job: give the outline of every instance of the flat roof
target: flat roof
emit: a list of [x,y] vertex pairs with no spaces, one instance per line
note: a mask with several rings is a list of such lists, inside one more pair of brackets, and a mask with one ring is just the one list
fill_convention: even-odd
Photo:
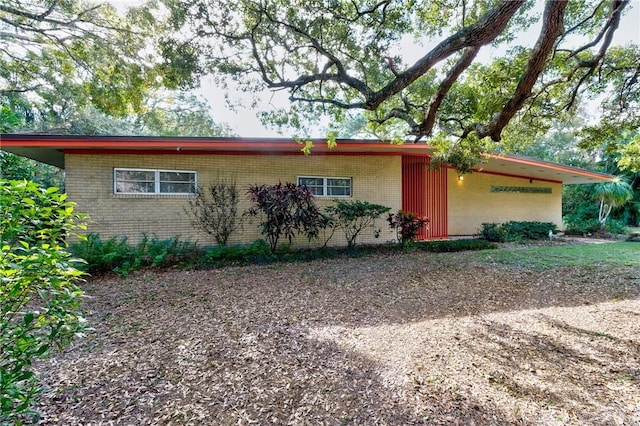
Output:
[[[0,149],[62,168],[66,167],[64,162],[65,154],[109,153],[128,154],[143,154],[148,151],[155,154],[194,155],[230,154],[247,155],[302,155],[303,142],[285,138],[224,138],[129,136],[57,135],[17,134],[0,134]],[[477,164],[474,171],[569,184],[593,183],[612,180],[614,176],[574,167],[512,155],[494,155],[487,154],[484,162]],[[304,139],[313,142],[312,155],[430,155],[434,150],[425,143],[416,143],[394,144],[385,141],[371,140],[339,139],[335,148],[329,148],[325,139]]]

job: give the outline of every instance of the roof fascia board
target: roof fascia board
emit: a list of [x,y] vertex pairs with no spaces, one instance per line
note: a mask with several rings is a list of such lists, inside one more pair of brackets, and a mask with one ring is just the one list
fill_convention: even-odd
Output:
[[[185,154],[214,153],[240,153],[244,155],[261,154],[283,155],[302,154],[302,142],[284,138],[217,138],[183,137],[127,136],[47,135],[25,134],[0,134],[0,147],[59,149],[69,153],[94,150],[97,152],[112,151],[124,154],[130,151],[130,153],[151,151],[171,153],[181,152]],[[432,148],[425,144],[393,144],[387,141],[342,139],[335,148],[330,148],[324,139],[309,139],[313,145],[311,154],[360,155],[400,155],[405,154],[426,156],[432,152]],[[605,174],[553,163],[516,156],[486,154],[483,156],[489,160],[504,161],[530,167],[536,167],[563,173],[571,174],[603,181],[612,181],[613,176]]]

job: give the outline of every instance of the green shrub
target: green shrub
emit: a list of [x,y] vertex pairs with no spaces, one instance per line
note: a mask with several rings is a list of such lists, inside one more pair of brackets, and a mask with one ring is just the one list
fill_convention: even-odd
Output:
[[370,228],[374,228],[375,220],[383,214],[389,212],[391,208],[357,200],[353,201],[349,201],[337,200],[334,205],[326,208],[326,210],[332,217],[334,226],[343,230],[348,244],[349,249],[355,247],[357,236],[365,229]]
[[136,247],[136,258],[141,259],[141,265],[153,267],[164,267],[172,265],[187,263],[194,255],[198,255],[200,251],[195,243],[186,241],[180,241],[178,236],[168,239],[161,240],[156,238],[149,239],[146,235],[143,235],[143,239]]
[[628,232],[628,228],[623,221],[619,220],[612,219],[607,222],[606,227],[606,231],[609,232],[613,234],[625,234]]
[[439,240],[420,242],[413,245],[420,250],[432,252],[451,252],[468,251],[492,249],[498,248],[498,245],[493,242],[479,239],[463,239],[459,240],[447,240],[437,241]]
[[549,231],[557,232],[557,228],[555,224],[551,222],[523,221],[510,221],[503,224],[491,223],[483,223],[479,234],[488,241],[497,242],[509,242],[525,240],[541,240],[549,237]]
[[74,204],[66,200],[66,196],[56,188],[45,189],[33,182],[0,180],[0,227],[1,239],[0,264],[0,399],[0,424],[37,423],[37,413],[31,408],[39,392],[35,374],[31,367],[33,360],[45,357],[55,348],[61,348],[68,344],[85,329],[85,323],[79,306],[83,293],[77,284],[82,274],[74,265],[74,260],[67,250],[65,238],[78,227],[83,228],[84,216],[74,213]]
[[263,240],[257,240],[250,245],[217,246],[207,250],[204,256],[206,265],[216,265],[232,263],[241,263],[258,262],[275,258],[268,244]]
[[565,233],[569,235],[580,235],[591,234],[599,230],[599,224],[597,218],[587,218],[581,217],[574,215],[566,215],[564,218],[565,229]]
[[481,228],[479,232],[481,237],[488,241],[495,242],[504,242],[506,238],[506,235],[502,227],[497,223],[482,223]]
[[510,221],[502,225],[502,226],[507,236],[507,240],[511,241],[526,240],[540,240],[549,238],[549,231],[557,232],[557,227],[554,223],[550,222],[526,221]]
[[[596,233],[601,229],[597,219],[577,219],[565,217],[565,233],[568,235],[588,235]],[[627,234],[628,228],[623,221],[613,219],[608,221],[606,224],[606,231],[613,234]]]
[[391,228],[396,231],[398,242],[405,243],[414,241],[425,224],[429,222],[429,218],[419,218],[415,213],[402,210],[400,210],[394,214],[389,213],[387,220]]
[[195,243],[180,241],[178,237],[162,240],[154,238],[150,239],[144,234],[141,242],[134,246],[129,245],[125,237],[120,239],[113,237],[104,241],[96,234],[90,234],[84,239],[72,244],[71,249],[75,255],[85,260],[84,270],[91,273],[99,273],[112,271],[122,275],[126,275],[136,270],[148,267],[165,267],[171,265],[185,265],[197,262],[200,255],[200,250]]
[[85,263],[79,267],[89,273],[100,273],[110,271],[128,261],[132,258],[133,250],[128,244],[126,238],[119,239],[113,238],[103,241],[100,238],[98,234],[91,233],[81,240],[71,244],[71,250],[75,256],[84,259]]
[[229,180],[218,179],[212,183],[206,189],[199,187],[195,196],[188,199],[189,208],[187,212],[191,217],[193,226],[213,236],[217,244],[222,246],[226,245],[228,240],[231,235],[237,228],[236,220],[237,216],[237,207],[239,199],[239,192],[235,180]]
[[328,223],[315,203],[313,195],[310,190],[303,185],[297,185],[290,182],[284,183],[280,182],[275,185],[253,185],[249,187],[248,192],[253,206],[245,213],[250,216],[260,216],[262,220],[261,225],[261,233],[265,236],[273,254],[281,237],[287,238],[290,245],[295,234],[306,236],[311,241],[319,236],[320,231]]

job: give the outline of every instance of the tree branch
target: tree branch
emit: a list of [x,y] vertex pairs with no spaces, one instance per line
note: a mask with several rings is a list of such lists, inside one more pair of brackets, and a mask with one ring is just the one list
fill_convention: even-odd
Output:
[[406,122],[413,128],[418,128],[418,124],[410,115],[407,111],[399,108],[392,108],[383,118],[375,120],[377,123],[381,124],[391,119],[400,119]]
[[[474,24],[463,28],[442,42],[404,72],[398,72],[391,81],[378,91],[374,92],[365,82],[348,74],[344,66],[336,56],[330,52],[316,39],[303,29],[270,16],[265,7],[261,6],[256,9],[256,14],[307,39],[319,54],[328,58],[330,65],[336,67],[336,73],[328,73],[329,67],[318,73],[300,76],[294,80],[286,80],[281,78],[277,81],[270,77],[260,55],[256,40],[257,33],[252,33],[251,42],[252,54],[257,61],[262,79],[271,88],[286,88],[295,90],[307,84],[328,81],[333,81],[351,88],[355,90],[363,96],[364,101],[348,103],[339,102],[349,108],[361,108],[369,110],[374,110],[386,100],[395,95],[410,85],[432,68],[437,63],[455,53],[468,47],[479,47],[491,42],[500,35],[510,20],[523,4],[525,0],[501,0]],[[386,6],[388,2],[380,1],[371,10]],[[336,102],[321,102],[332,105]],[[306,98],[295,97],[295,99],[305,100]],[[314,102],[320,101],[316,97]]]
[[563,108],[567,110],[573,106],[581,87],[588,78],[592,76],[599,64],[601,64],[610,45],[614,34],[618,27],[622,10],[626,7],[629,2],[628,0],[612,0],[611,7],[611,11],[608,19],[602,30],[598,35],[595,40],[576,50],[570,57],[575,55],[583,50],[596,45],[604,35],[604,40],[596,57],[589,61],[579,61],[578,67],[588,68],[573,89],[570,99]]
[[365,83],[358,79],[348,75],[344,66],[339,58],[324,48],[319,41],[301,28],[292,25],[277,19],[270,15],[267,10],[263,8],[260,13],[267,17],[270,22],[274,23],[302,36],[308,40],[316,51],[323,56],[327,57],[329,66],[325,66],[323,72],[314,76],[308,76],[312,80],[306,80],[304,76],[292,82],[287,82],[283,81],[279,83],[272,83],[271,87],[298,87],[302,81],[325,81],[323,78],[312,78],[318,76],[328,76],[333,74],[326,74],[326,72],[331,66],[335,66],[337,70],[337,74],[341,82],[356,90],[366,97],[370,95],[371,91]]
[[470,66],[482,46],[474,46],[466,49],[462,56],[454,66],[450,69],[448,74],[439,86],[437,92],[432,96],[425,116],[419,127],[420,134],[424,136],[431,136],[435,122],[437,112],[446,95],[465,69]]
[[543,17],[543,26],[539,37],[530,55],[526,68],[517,85],[515,92],[499,113],[494,116],[487,126],[468,130],[475,131],[480,139],[489,136],[495,141],[500,141],[502,130],[521,108],[532,93],[532,89],[545,66],[547,60],[553,50],[556,40],[562,35],[564,11],[567,4],[567,0],[555,0],[547,2]]
[[[610,44],[613,33],[618,26],[620,17],[619,12],[625,7],[629,0],[619,1],[614,0],[612,3],[612,9],[609,18],[595,39],[572,52],[569,56],[569,58],[576,56],[577,54],[598,44],[602,39],[606,35],[609,40],[604,42],[606,45],[605,50]],[[582,24],[592,17],[588,17],[575,27]],[[603,0],[598,7],[598,8],[605,2]],[[611,27],[615,25],[615,29]],[[597,12],[595,11],[591,16]],[[603,53],[602,49],[600,53]]]
[[399,75],[382,89],[369,96],[366,101],[366,109],[374,110],[387,99],[401,91],[427,72],[437,63],[456,52],[468,47],[485,45],[494,40],[504,29],[512,17],[523,4],[525,0],[503,0],[485,14],[474,24],[461,29],[443,41],[404,72]]
[[311,103],[316,103],[320,104],[337,106],[337,107],[345,109],[361,109],[363,105],[354,104],[350,104],[344,103],[334,99],[324,98],[314,98],[298,97],[291,95],[288,99],[293,102],[299,101]]
[[14,16],[18,16],[34,20],[39,22],[43,22],[67,27],[72,26],[79,22],[87,22],[82,19],[82,16],[87,14],[100,8],[103,5],[97,5],[81,11],[72,19],[68,20],[62,20],[51,17],[53,10],[57,4],[57,2],[53,2],[47,10],[40,14],[29,13],[29,12],[4,5],[5,4],[0,4],[0,10]]

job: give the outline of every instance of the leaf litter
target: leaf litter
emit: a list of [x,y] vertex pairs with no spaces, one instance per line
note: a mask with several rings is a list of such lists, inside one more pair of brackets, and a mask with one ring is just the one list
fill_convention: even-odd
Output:
[[259,424],[328,425],[530,425],[640,425],[640,267],[555,268],[543,271],[481,263],[464,253],[438,254],[410,253],[324,260],[297,264],[260,265],[203,271],[144,271],[125,278],[112,276],[94,278],[85,283],[90,322],[95,331],[60,354],[37,365],[44,389],[39,407],[43,425],[243,425]]

